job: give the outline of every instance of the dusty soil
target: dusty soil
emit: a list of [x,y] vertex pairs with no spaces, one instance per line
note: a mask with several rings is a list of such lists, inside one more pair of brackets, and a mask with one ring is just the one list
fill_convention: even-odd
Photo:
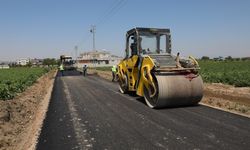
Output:
[[250,88],[248,87],[236,87],[219,83],[215,83],[209,84],[205,83],[204,86],[204,96],[201,102],[201,104],[203,104],[228,111],[250,117]]
[[[214,83],[210,84],[205,82],[204,87],[204,94],[203,98],[200,103],[201,104],[209,106],[217,109],[221,109],[225,111],[227,111],[245,116],[250,117],[250,88],[248,87],[236,87],[219,83]],[[111,71],[110,71],[89,70],[90,75],[91,74],[95,74],[99,75],[99,76],[111,81],[112,79],[112,75]]]
[[101,77],[103,78],[111,81],[112,79],[112,72],[110,71],[103,71],[90,69],[88,70],[88,74],[96,74]]
[[55,75],[56,70],[52,70],[37,80],[37,82],[27,89],[22,93],[17,96],[12,100],[5,100],[7,101],[0,100],[0,150],[22,149],[34,149],[35,145],[34,144],[39,133],[39,129],[42,124],[49,101]]

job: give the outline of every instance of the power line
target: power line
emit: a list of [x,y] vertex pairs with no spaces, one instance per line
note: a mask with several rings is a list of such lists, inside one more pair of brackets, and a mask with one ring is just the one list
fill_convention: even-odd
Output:
[[[96,26],[98,26],[98,27],[102,25],[115,15],[122,7],[126,4],[127,0],[119,0],[115,1],[104,13],[101,14],[105,14],[103,16],[99,17],[99,18],[95,25],[94,30],[93,29],[93,25],[91,26],[91,30],[95,32],[91,32],[93,35],[93,50],[95,50],[95,34]],[[80,45],[85,43],[89,39],[90,39],[89,33],[90,33],[88,29],[87,32],[83,35],[86,35],[81,42],[80,42],[76,45],[80,46]]]
[[114,4],[116,5],[113,5],[113,7],[110,7],[110,8],[104,16],[98,21],[96,25],[99,26],[105,22],[113,16],[126,4],[126,0],[120,0],[115,2],[118,2]]
[[107,9],[101,14],[104,14],[97,19],[98,21],[95,23],[99,24],[99,22],[101,22],[105,16],[107,16],[110,12],[111,11],[114,9],[116,8],[114,7],[118,7],[117,6],[120,2],[122,0],[115,0],[115,2],[111,5],[112,6],[107,8],[109,9]]
[[91,33],[89,32],[89,28],[88,31],[87,29],[83,35],[86,35],[80,40],[79,41],[76,45],[79,47],[77,48],[81,48],[82,47],[83,49],[84,43],[86,43],[90,38]]

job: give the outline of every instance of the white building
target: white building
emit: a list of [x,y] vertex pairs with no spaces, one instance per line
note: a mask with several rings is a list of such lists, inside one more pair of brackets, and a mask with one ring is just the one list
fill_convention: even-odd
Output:
[[122,58],[118,56],[112,55],[110,52],[106,51],[91,51],[89,52],[85,52],[80,54],[80,57],[78,57],[78,67],[81,67],[86,64],[87,65],[91,67],[97,67],[108,66],[117,65],[120,61]]
[[0,67],[0,69],[9,69],[10,68],[9,65],[3,64],[1,64]]
[[33,58],[35,59],[30,59],[30,63],[31,61],[32,66],[42,66],[43,64],[43,59]]
[[30,60],[26,58],[21,58],[23,59],[18,59],[16,62],[17,65],[25,66],[26,65],[30,62]]

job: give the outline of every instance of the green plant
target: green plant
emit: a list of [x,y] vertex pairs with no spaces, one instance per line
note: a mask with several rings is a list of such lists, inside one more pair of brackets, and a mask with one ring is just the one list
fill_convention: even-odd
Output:
[[13,68],[4,70],[0,70],[0,99],[4,100],[9,99],[13,99],[17,93],[20,93],[24,91],[27,87],[31,85],[41,76],[45,73],[49,71],[49,69],[41,68],[26,68],[20,67],[22,68]]
[[203,78],[204,81],[210,83],[222,83],[236,86],[237,87],[250,87],[250,61],[216,61],[210,60],[212,61],[199,61],[199,64],[201,68],[200,73]]

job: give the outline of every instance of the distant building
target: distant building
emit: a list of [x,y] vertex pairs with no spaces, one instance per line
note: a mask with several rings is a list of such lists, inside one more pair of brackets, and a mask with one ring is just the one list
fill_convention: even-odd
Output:
[[1,64],[0,67],[0,69],[9,69],[10,68],[9,65],[3,64]]
[[80,58],[79,56],[77,60],[78,64],[78,67],[81,67],[86,64],[87,65],[91,67],[93,67],[98,66],[96,67],[108,66],[117,65],[120,61],[122,58],[118,56],[112,55],[110,52],[106,51],[91,51],[89,52],[85,52],[80,54]]
[[23,59],[18,59],[16,62],[17,65],[25,66],[26,65],[30,62],[30,59],[26,58],[21,58]]
[[43,59],[39,59],[35,58],[33,59],[30,60],[30,61],[33,67],[34,66],[42,66],[43,64]]
[[213,58],[213,60],[217,61],[221,61],[225,60],[225,58],[221,56]]

